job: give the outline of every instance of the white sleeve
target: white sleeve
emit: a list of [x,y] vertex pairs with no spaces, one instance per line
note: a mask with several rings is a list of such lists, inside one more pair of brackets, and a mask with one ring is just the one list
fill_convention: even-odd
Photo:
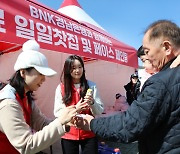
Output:
[[54,110],[54,115],[55,117],[59,117],[61,114],[62,109],[66,107],[64,103],[63,104],[61,89],[60,84],[59,84],[56,89],[55,94]]
[[89,87],[93,90],[93,94],[94,104],[90,106],[92,108],[90,108],[92,113],[94,116],[97,115],[102,114],[102,113],[104,110],[104,105],[99,95],[98,90],[96,84],[95,84],[92,86]]
[[[1,104],[0,109],[0,115],[4,115],[0,117],[0,131],[4,133],[5,134],[12,145],[19,153],[26,154],[32,154],[37,153],[37,152],[47,148],[58,140],[65,132],[62,124],[61,124],[59,119],[57,118],[48,125],[44,127],[43,128],[44,124],[43,124],[46,120],[42,117],[37,117],[36,122],[38,121],[39,125],[43,127],[41,130],[33,133],[29,126],[26,122],[24,118],[23,111],[19,103],[14,100],[10,99],[4,99],[0,104]],[[39,109],[31,111],[34,112],[38,111],[38,110]],[[37,114],[35,115],[41,116],[41,114]]]

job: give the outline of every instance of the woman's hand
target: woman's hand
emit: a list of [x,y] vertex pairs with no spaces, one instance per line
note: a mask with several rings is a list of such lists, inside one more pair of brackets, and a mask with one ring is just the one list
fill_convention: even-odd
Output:
[[77,112],[80,113],[81,111],[86,109],[90,107],[89,106],[85,101],[83,101],[82,97],[79,102],[75,105]]
[[84,98],[84,102],[85,102],[89,105],[93,105],[94,103],[93,97],[92,94],[88,94],[90,93],[86,94]]
[[66,124],[72,120],[74,116],[75,117],[77,113],[76,107],[73,105],[71,106],[69,106],[63,109],[63,111],[62,111],[60,116],[58,118],[60,121],[62,125]]

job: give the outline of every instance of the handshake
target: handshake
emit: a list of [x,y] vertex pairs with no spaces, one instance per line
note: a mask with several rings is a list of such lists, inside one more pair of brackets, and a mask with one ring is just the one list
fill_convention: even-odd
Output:
[[77,114],[73,119],[73,124],[75,127],[80,128],[87,131],[91,131],[90,127],[90,123],[93,118],[94,120],[94,117],[90,115],[86,114]]
[[75,105],[70,105],[72,106],[69,106],[63,109],[63,111],[59,117],[57,118],[59,119],[61,124],[66,126],[69,127],[67,126],[72,126],[83,129],[84,130],[88,131],[92,130],[90,128],[90,123],[93,118],[94,120],[94,117],[90,115],[86,114],[80,114],[78,113],[76,108]]
[[88,89],[84,98],[84,99],[81,98],[79,102],[75,105],[73,105],[69,106],[64,109],[63,108],[63,112],[59,118],[61,120],[61,124],[65,125],[74,126],[78,128],[84,129],[85,130],[90,131],[90,123],[93,118],[94,120],[94,117],[90,115],[86,114],[81,114],[83,111],[89,109],[94,103],[93,98],[92,89]]

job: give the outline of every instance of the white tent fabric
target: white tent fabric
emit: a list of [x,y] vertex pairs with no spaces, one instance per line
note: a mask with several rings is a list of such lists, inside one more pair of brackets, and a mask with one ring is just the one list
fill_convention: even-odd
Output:
[[[68,16],[80,22],[84,21],[83,22],[91,23],[91,24],[96,26],[104,30],[100,25],[96,22],[82,9],[77,6],[73,5],[69,6],[68,6],[58,9],[59,12]],[[72,11],[69,11],[70,10]]]

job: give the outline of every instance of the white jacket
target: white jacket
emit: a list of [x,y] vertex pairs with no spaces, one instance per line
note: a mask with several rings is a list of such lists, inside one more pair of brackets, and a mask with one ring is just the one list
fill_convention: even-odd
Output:
[[[15,95],[15,90],[12,86],[8,85],[6,85],[0,92],[0,131],[6,134],[7,137],[10,142],[15,148],[19,153],[26,154],[33,154],[47,148],[59,139],[65,132],[63,126],[58,118],[51,122],[51,120],[47,119],[40,111],[34,102],[32,102],[32,112],[31,117],[32,123],[32,127],[31,129],[27,123],[26,123],[21,106],[17,101]],[[38,132],[32,133],[32,128]]]
[[[90,106],[92,107],[90,108],[92,113],[94,116],[97,115],[101,114],[104,110],[104,105],[100,98],[97,88],[96,84],[93,82],[88,80],[88,82],[89,88],[93,90],[93,94],[94,104]],[[56,89],[55,96],[54,109],[54,113],[55,117],[58,117],[61,113],[62,109],[66,107],[64,103],[63,102],[62,97],[61,88],[60,84],[59,84]],[[80,87],[80,84],[79,85]]]

